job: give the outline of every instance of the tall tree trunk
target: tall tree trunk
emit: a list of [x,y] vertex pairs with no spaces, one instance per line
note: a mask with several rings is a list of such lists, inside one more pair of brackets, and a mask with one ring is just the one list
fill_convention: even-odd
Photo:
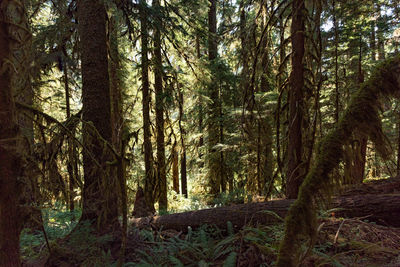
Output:
[[0,66],[2,66],[0,73],[0,176],[0,266],[9,267],[20,266],[19,248],[20,222],[19,197],[20,192],[18,184],[18,180],[22,174],[22,162],[20,156],[21,151],[24,147],[19,147],[21,138],[17,121],[14,102],[14,94],[12,85],[12,81],[14,70],[13,65],[13,51],[23,44],[27,41],[26,36],[30,36],[24,24],[11,28],[9,28],[17,22],[26,23],[25,10],[23,4],[18,1],[2,1],[0,8]]
[[107,166],[107,161],[110,161],[110,151],[104,147],[104,142],[101,138],[111,144],[112,139],[109,74],[108,69],[107,47],[106,24],[107,16],[104,4],[99,0],[78,0],[78,12],[79,24],[78,29],[81,43],[82,87],[83,95],[82,99],[83,105],[83,141],[86,149],[83,154],[84,177],[83,200],[83,207],[81,221],[86,220],[90,220],[99,231],[107,231],[112,226],[118,224],[118,214],[117,191],[116,182],[110,171],[110,166]]
[[[353,162],[351,174],[351,182],[359,184],[363,182],[365,170],[366,159],[366,155],[367,143],[368,139],[363,135],[356,133],[355,138],[356,141],[354,145],[353,156]],[[362,68],[362,45],[361,34],[360,36],[359,52],[358,69],[358,84],[360,87],[364,80],[364,76]]]
[[214,196],[218,195],[221,191],[221,181],[223,180],[221,176],[221,154],[217,151],[216,147],[220,140],[220,126],[219,122],[220,110],[220,101],[219,88],[217,82],[217,78],[213,69],[215,66],[218,51],[217,50],[217,15],[216,17],[217,4],[217,0],[209,0],[210,4],[208,15],[208,24],[209,28],[208,43],[208,53],[209,62],[212,73],[211,83],[208,89],[208,96],[211,100],[209,104],[208,110],[208,154],[209,152],[208,161],[208,174],[210,189],[210,194]]
[[305,28],[304,19],[305,5],[303,0],[293,0],[292,22],[291,27],[293,56],[292,57],[292,71],[290,79],[289,106],[289,119],[288,156],[286,195],[287,198],[297,198],[298,191],[304,177],[303,169],[304,169],[302,158],[303,148],[302,140],[303,100],[304,72],[303,58],[305,50],[304,46],[305,36]]
[[338,53],[339,41],[338,26],[336,14],[336,2],[337,1],[333,0],[332,4],[333,14],[333,19],[334,35],[335,51],[334,49],[335,63],[335,117],[335,121],[336,125],[339,121],[340,109],[340,98],[339,85],[339,81],[338,68],[339,70],[338,61]]
[[185,138],[186,132],[183,126],[184,104],[183,92],[182,92],[178,82],[179,106],[179,127],[181,139],[181,176],[182,194],[186,197],[184,198],[188,198],[187,178],[186,157],[186,151]]
[[154,204],[155,200],[154,191],[156,187],[156,184],[153,167],[153,156],[151,140],[150,122],[150,102],[151,98],[149,84],[149,77],[148,70],[149,66],[148,53],[148,43],[149,41],[147,16],[148,18],[147,9],[147,5],[145,0],[140,0],[139,4],[140,8],[141,36],[141,65],[142,87],[142,102],[144,141],[144,150],[145,172],[145,189],[144,187],[145,200],[148,206],[148,209],[154,211]]
[[172,147],[172,169],[173,187],[174,191],[178,194],[180,194],[179,174],[179,158],[177,148],[177,142],[175,141]]
[[181,177],[182,189],[182,193],[186,199],[187,198],[188,198],[187,178],[186,159],[186,152],[184,148],[183,151],[181,153]]
[[[167,181],[166,177],[165,156],[164,129],[164,121],[163,86],[162,82],[163,78],[163,71],[161,49],[161,30],[162,24],[161,15],[155,21],[157,22],[155,26],[154,33],[154,47],[155,65],[154,67],[155,71],[154,75],[155,79],[155,99],[157,139],[157,173],[159,186],[159,211],[166,211],[168,203],[167,196]],[[160,8],[160,0],[153,0],[153,5],[155,9]]]
[[[18,109],[17,112],[17,121],[20,128],[21,136],[21,143],[22,149],[25,159],[25,165],[23,169],[24,172],[20,178],[24,185],[20,197],[20,203],[24,208],[21,215],[24,221],[22,227],[34,230],[40,230],[42,221],[41,214],[36,207],[40,205],[40,192],[38,182],[39,171],[38,164],[34,158],[33,153],[34,138],[33,113],[27,110]],[[13,62],[17,75],[13,75],[12,80],[12,84],[15,101],[32,107],[34,95],[31,79],[32,53],[32,40],[25,7],[28,2],[27,0],[21,0],[23,13],[20,13],[22,17],[18,22],[20,28],[29,30],[23,30],[18,34],[22,34],[20,38],[21,42],[19,46],[14,46],[12,50],[13,56]]]
[[385,44],[384,31],[381,26],[385,23],[381,20],[385,20],[384,19],[381,14],[381,8],[380,4],[377,4],[377,14],[378,18],[377,22],[378,32],[377,30],[378,46],[378,59],[380,60],[384,60],[385,58]]
[[122,96],[123,84],[121,69],[121,63],[119,49],[119,28],[120,24],[118,18],[118,14],[113,14],[109,22],[109,44],[110,65],[109,63],[110,83],[111,109],[112,139],[112,144],[115,151],[119,154],[115,161],[117,166],[113,176],[118,180],[120,201],[119,204],[122,216],[122,227],[123,227],[121,248],[120,252],[119,263],[122,263],[125,257],[125,252],[127,236],[127,201],[126,178],[125,150],[126,142],[123,135],[125,125],[123,115],[123,100]]
[[[258,164],[260,165],[258,172],[259,172],[258,177],[259,177],[258,184],[258,192],[261,196],[270,191],[267,187],[267,184],[272,186],[273,182],[273,164],[272,143],[273,143],[271,119],[263,117],[259,114],[257,121],[258,136],[257,149],[259,156]],[[270,80],[272,73],[270,57],[270,38],[269,33],[264,39],[262,46],[261,75],[260,87],[259,92],[271,92]],[[267,26],[266,24],[268,16],[268,11],[266,5],[263,8],[263,21],[261,27],[262,29]],[[272,10],[275,7],[271,7]]]
[[[202,93],[199,93],[198,106],[198,110],[199,122],[198,127],[200,135],[199,142],[199,149],[203,148],[204,143],[204,139],[203,135],[204,129],[204,116],[203,111],[204,113],[203,107],[204,103],[203,102],[203,98]],[[196,48],[197,60],[201,60],[200,38],[200,33],[196,33]],[[200,152],[199,153],[199,158],[202,159],[204,153]],[[203,168],[204,165],[203,162],[200,164],[200,168]]]
[[[74,202],[74,191],[75,179],[74,175],[75,173],[74,168],[75,164],[74,163],[75,159],[74,146],[74,140],[71,139],[73,138],[68,138],[68,159],[67,168],[69,179],[69,184],[68,182],[69,188],[68,199],[69,205],[69,209],[71,212],[74,211],[75,207]],[[71,115],[70,108],[70,93],[68,73],[68,65],[66,61],[65,60],[63,69],[64,73],[64,86],[65,90],[66,108],[66,116],[67,120],[69,119]]]
[[397,114],[397,129],[398,133],[397,142],[397,175],[400,175],[400,114]]
[[[282,108],[283,96],[286,93],[284,81],[285,80],[286,68],[287,65],[285,61],[286,54],[285,37],[285,27],[284,23],[285,19],[281,16],[279,18],[279,35],[280,39],[279,60],[279,71],[277,77],[277,85],[279,93],[277,104],[275,120],[276,128],[275,127],[276,139],[276,154],[278,173],[283,177],[284,168],[284,164],[282,158],[282,154],[284,154],[285,150],[284,148],[282,153],[282,147],[284,147],[284,144],[281,144],[281,116],[283,116],[283,112],[281,112]],[[286,190],[286,179],[282,178],[281,181],[282,187],[282,191],[285,192]]]
[[371,59],[373,62],[376,61],[376,36],[375,25],[376,27],[375,21],[372,21],[371,30],[370,43]]

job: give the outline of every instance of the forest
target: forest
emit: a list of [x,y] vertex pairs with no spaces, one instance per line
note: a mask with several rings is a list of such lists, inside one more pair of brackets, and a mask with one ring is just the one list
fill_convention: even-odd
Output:
[[395,0],[5,0],[0,0],[0,267],[33,266],[250,266],[400,266],[400,2]]

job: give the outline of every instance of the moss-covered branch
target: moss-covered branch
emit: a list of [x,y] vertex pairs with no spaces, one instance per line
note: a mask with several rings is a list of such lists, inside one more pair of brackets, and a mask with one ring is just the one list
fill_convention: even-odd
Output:
[[286,218],[285,225],[285,235],[280,247],[277,266],[283,267],[298,266],[301,255],[301,245],[308,241],[313,245],[316,234],[316,216],[317,204],[331,196],[332,188],[338,178],[330,175],[332,170],[339,164],[343,156],[343,146],[349,142],[352,133],[357,130],[369,137],[372,142],[374,142],[378,151],[383,157],[387,156],[389,152],[389,148],[387,140],[382,130],[381,120],[379,111],[380,105],[380,100],[384,97],[399,97],[400,89],[400,56],[397,56],[384,62],[377,67],[374,73],[368,81],[362,85],[353,97],[346,111],[335,129],[330,132],[320,143],[317,157],[315,162],[300,188],[298,198],[291,207]]

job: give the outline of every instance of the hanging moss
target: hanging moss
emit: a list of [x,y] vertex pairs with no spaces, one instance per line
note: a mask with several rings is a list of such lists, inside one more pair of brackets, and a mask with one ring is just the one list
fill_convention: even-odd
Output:
[[285,235],[281,244],[277,263],[276,265],[282,267],[298,266],[300,262],[301,245],[307,240],[312,247],[316,238],[317,219],[316,212],[318,203],[328,199],[332,196],[332,189],[339,178],[330,175],[333,169],[338,166],[343,157],[343,146],[350,141],[352,133],[356,131],[366,135],[374,143],[376,148],[383,158],[387,157],[390,151],[388,141],[382,130],[380,114],[380,99],[387,97],[400,97],[400,55],[383,62],[377,67],[369,80],[362,85],[352,98],[348,107],[336,128],[331,131],[320,143],[317,157],[313,167],[307,175],[299,190],[298,198],[291,207],[286,218],[285,225]]

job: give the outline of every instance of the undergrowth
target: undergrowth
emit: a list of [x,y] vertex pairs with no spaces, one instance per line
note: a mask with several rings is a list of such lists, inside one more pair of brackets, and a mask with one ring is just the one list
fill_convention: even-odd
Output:
[[228,229],[223,231],[215,227],[205,225],[196,230],[189,229],[187,234],[179,233],[173,237],[165,239],[162,231],[156,233],[148,231],[142,231],[141,234],[149,245],[149,249],[139,250],[141,261],[138,263],[127,263],[126,266],[227,266],[271,266],[277,251],[280,238],[283,232],[283,228],[279,225],[271,227],[262,227],[256,228],[246,227],[235,234],[232,225],[229,221],[226,228]]
[[[45,232],[50,243],[54,242],[54,241],[67,235],[75,226],[81,214],[81,210],[76,210],[72,212],[68,211],[60,204],[56,203],[55,207],[51,208],[44,208],[40,211],[42,211],[43,224]],[[42,251],[47,249],[45,245],[45,238],[44,234],[42,230],[37,230],[33,231],[28,228],[22,230],[20,238],[20,244],[21,254],[23,259],[30,259],[38,257]]]

